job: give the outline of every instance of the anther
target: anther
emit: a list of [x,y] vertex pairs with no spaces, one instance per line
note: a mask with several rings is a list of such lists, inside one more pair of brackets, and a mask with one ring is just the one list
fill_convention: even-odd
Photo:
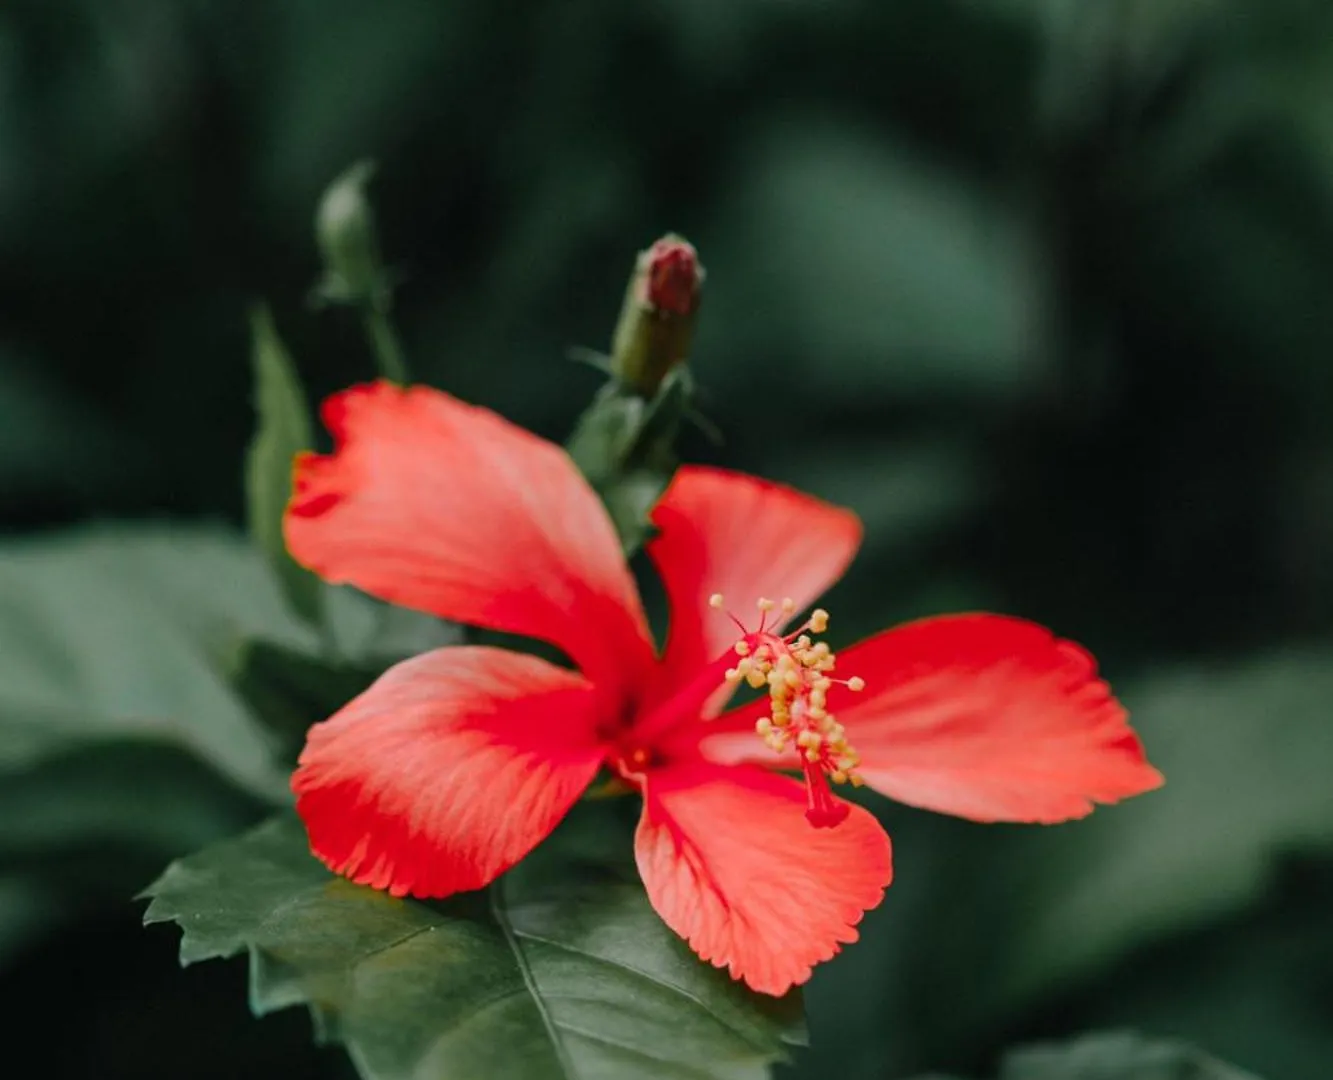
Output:
[[711,608],[719,610],[723,608],[725,602],[723,594],[719,593],[714,593],[709,598],[708,603]]
[[[807,816],[815,827],[833,827],[845,819],[850,809],[831,794],[830,783],[860,786],[859,759],[848,741],[845,729],[828,711],[828,692],[835,683],[855,692],[866,688],[862,678],[833,678],[837,659],[827,643],[813,639],[828,629],[829,613],[817,608],[805,623],[787,636],[768,626],[771,614],[778,609],[786,619],[795,614],[796,602],[789,596],[777,601],[763,596],[755,602],[760,615],[758,628],[748,628],[728,611],[742,635],[732,648],[740,659],[725,675],[732,684],[742,681],[766,694],[769,714],[756,721],[754,730],[766,747],[777,753],[799,755],[810,801]],[[722,594],[715,594],[709,601],[714,608],[722,608]]]

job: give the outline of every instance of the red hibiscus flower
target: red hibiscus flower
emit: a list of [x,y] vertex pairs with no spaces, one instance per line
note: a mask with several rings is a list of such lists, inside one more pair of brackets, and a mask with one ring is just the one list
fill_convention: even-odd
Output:
[[[631,574],[603,505],[559,447],[444,393],[380,382],[334,395],[322,408],[336,451],[300,458],[285,530],[293,556],[327,579],[439,617],[550,642],[567,654],[577,671],[519,652],[480,646],[445,647],[401,663],[329,720],[313,726],[292,783],[314,853],[335,872],[398,896],[439,897],[487,885],[546,837],[605,765],[643,796],[635,856],[652,905],[700,956],[760,991],[780,995],[856,937],[855,926],[891,881],[890,841],[872,814],[833,795],[829,782],[863,783],[902,802],[981,821],[1056,822],[1161,784],[1087,652],[1028,622],[981,613],[928,619],[889,630],[835,656],[813,638],[828,621],[820,610],[793,634],[784,626],[843,573],[862,532],[854,514],[774,483],[717,469],[682,468],[653,513],[658,533],[648,546],[669,600],[670,630],[664,651],[655,649]],[[718,715],[741,680],[769,691],[752,704]],[[750,628],[727,614],[717,593],[750,605],[766,595]]]

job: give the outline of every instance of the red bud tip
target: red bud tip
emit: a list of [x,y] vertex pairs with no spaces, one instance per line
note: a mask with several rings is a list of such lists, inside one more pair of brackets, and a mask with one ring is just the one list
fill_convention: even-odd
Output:
[[685,240],[669,235],[656,241],[647,252],[647,271],[644,277],[645,300],[654,308],[682,316],[690,315],[697,303],[702,276],[695,248]]

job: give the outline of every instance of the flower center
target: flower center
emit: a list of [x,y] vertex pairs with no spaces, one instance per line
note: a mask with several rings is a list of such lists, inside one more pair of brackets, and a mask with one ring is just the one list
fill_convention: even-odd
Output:
[[[847,805],[834,797],[828,783],[861,785],[863,781],[856,771],[860,758],[848,741],[843,727],[827,709],[827,691],[837,683],[859,693],[865,686],[860,677],[835,678],[836,656],[825,642],[815,642],[810,635],[825,633],[830,616],[822,609],[816,609],[805,624],[783,637],[767,627],[769,615],[777,608],[790,617],[796,606],[789,597],[778,604],[764,597],[756,603],[761,615],[759,628],[750,632],[733,616],[744,635],[733,646],[740,659],[734,668],[727,669],[725,677],[731,684],[743,681],[755,689],[767,688],[771,713],[757,721],[755,730],[769,748],[778,753],[799,753],[810,799],[806,817],[816,827],[837,826],[850,812]],[[720,610],[725,602],[720,594],[710,598],[709,605]]]
[[609,754],[606,760],[607,764],[621,785],[620,790],[631,790],[642,782],[646,772],[654,763],[657,756],[650,747],[633,742],[616,750]]

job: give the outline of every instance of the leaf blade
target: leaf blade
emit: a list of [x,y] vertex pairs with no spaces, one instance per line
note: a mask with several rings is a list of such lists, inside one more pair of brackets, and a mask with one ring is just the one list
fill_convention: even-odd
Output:
[[250,313],[257,427],[246,457],[246,497],[251,535],[268,560],[293,611],[315,626],[321,626],[324,617],[323,582],[310,572],[296,563],[288,553],[283,532],[283,519],[291,491],[292,463],[296,454],[314,448],[314,438],[308,405],[295,365],[280,338],[268,307],[258,306]]
[[468,894],[437,905],[397,899],[329,875],[308,853],[304,831],[294,816],[280,815],[251,832],[175,863],[143,894],[151,898],[144,922],[176,922],[182,927],[182,963],[249,952],[252,958],[252,1004],[258,1014],[304,1001],[326,1033],[343,1041],[363,1075],[374,1080],[413,1076],[620,1078],[649,1077],[676,1080],[747,1080],[767,1076],[767,1064],[783,1057],[794,1037],[792,1005],[747,994],[722,973],[699,962],[657,919],[639,886],[603,875],[594,880],[563,856],[547,854],[545,872],[509,875],[485,894]]
[[1000,1073],[1000,1080],[1258,1080],[1251,1075],[1215,1059],[1178,1040],[1147,1038],[1131,1032],[1101,1032],[1082,1036],[1067,1042],[1031,1045],[1006,1054]]

